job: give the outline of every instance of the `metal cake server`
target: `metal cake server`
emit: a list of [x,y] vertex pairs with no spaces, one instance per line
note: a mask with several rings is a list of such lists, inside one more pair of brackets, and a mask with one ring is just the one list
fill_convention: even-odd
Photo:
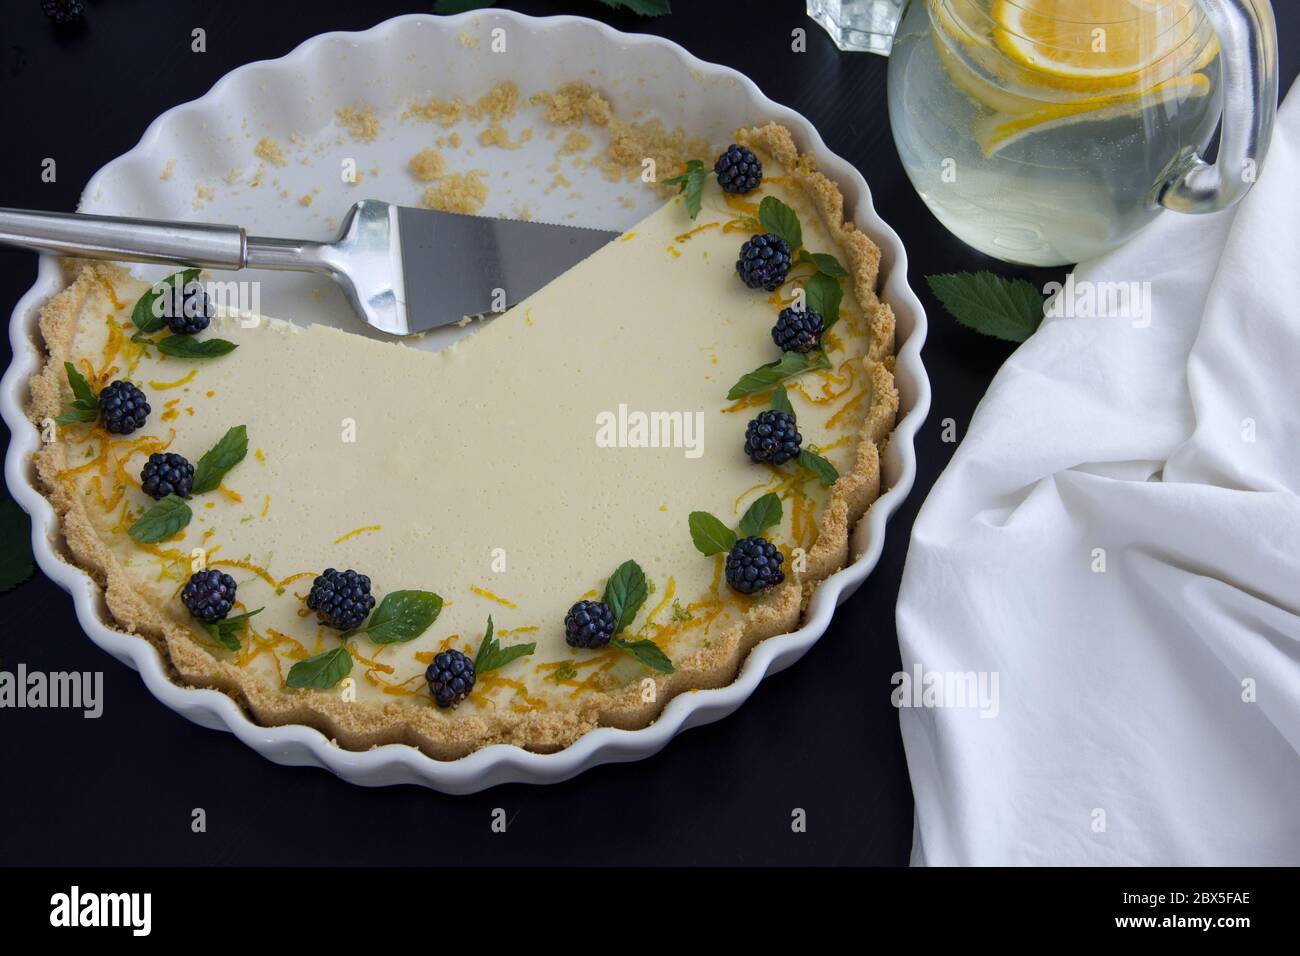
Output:
[[360,318],[372,327],[397,336],[415,334],[517,303],[619,235],[615,232],[571,226],[453,214],[365,200],[350,208],[335,239],[328,242],[249,236],[242,227],[5,209],[0,209],[0,243],[58,255],[110,260],[171,264],[227,270],[262,269],[327,273],[338,283]]

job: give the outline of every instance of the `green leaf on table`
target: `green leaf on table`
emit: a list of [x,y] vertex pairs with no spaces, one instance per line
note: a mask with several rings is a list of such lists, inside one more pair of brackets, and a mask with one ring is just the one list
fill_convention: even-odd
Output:
[[814,369],[823,369],[830,368],[830,362],[821,350],[817,349],[807,353],[801,353],[790,351],[785,352],[779,360],[766,364],[751,372],[747,373],[729,390],[727,398],[732,401],[754,394],[765,392],[784,380]]
[[4,497],[0,502],[0,592],[9,591],[28,580],[34,573],[34,562],[31,544],[30,521],[25,511],[10,498]]
[[679,175],[663,180],[663,185],[679,185],[679,193],[684,193],[686,209],[693,220],[701,210],[703,189],[706,183],[709,170],[701,160],[693,159],[686,162],[685,171]]
[[708,512],[696,511],[690,513],[688,520],[691,537],[694,544],[699,551],[706,556],[730,551],[735,544],[737,539],[735,532],[720,520]]
[[241,646],[241,636],[245,629],[248,619],[265,609],[259,608],[255,610],[230,617],[205,626],[206,631],[219,643],[231,651],[238,651]]
[[774,491],[765,494],[752,503],[740,520],[737,530],[740,536],[749,537],[761,534],[765,529],[779,523],[782,518],[782,507],[780,498]]
[[169,494],[150,508],[127,530],[130,537],[140,543],[155,543],[168,539],[187,526],[192,518],[191,510],[184,500],[174,494]]
[[295,689],[329,689],[334,687],[351,672],[354,663],[351,654],[344,645],[295,663],[291,668],[286,678],[286,686]]
[[536,643],[521,643],[502,649],[494,635],[493,619],[489,615],[484,636],[480,644],[474,660],[476,676],[500,668],[519,658],[535,653]]
[[927,276],[927,281],[934,294],[959,323],[983,334],[1017,343],[1025,341],[1040,325],[1044,314],[1043,294],[1031,283],[1023,279],[1008,279],[986,271]]
[[802,244],[801,226],[797,214],[792,208],[773,196],[767,196],[762,199],[759,209],[759,221],[766,231],[776,235],[787,243],[792,251],[798,249]]
[[443,607],[443,599],[435,593],[417,590],[401,590],[387,593],[371,616],[368,624],[358,630],[363,631],[377,644],[405,643],[417,637],[436,621]]
[[185,286],[197,279],[201,270],[197,268],[190,268],[176,273],[156,283],[137,300],[132,312],[132,322],[141,332],[154,332],[163,328],[165,324],[164,309],[157,306],[159,299],[166,295],[174,295],[177,288],[184,290]]
[[643,16],[656,17],[671,13],[670,0],[600,0],[604,5],[614,9],[624,9]]
[[194,480],[192,486],[192,494],[206,493],[217,489],[227,473],[243,460],[247,453],[248,440],[246,426],[241,425],[230,428],[215,446],[202,456],[196,464]]
[[659,646],[649,639],[642,639],[629,641],[618,638],[611,639],[610,645],[619,649],[633,657],[645,666],[659,673],[671,673],[675,670],[672,662]]
[[627,560],[609,577],[602,600],[613,613],[615,624],[613,633],[617,634],[630,625],[639,609],[648,596],[648,588],[645,575],[639,565],[633,560]]

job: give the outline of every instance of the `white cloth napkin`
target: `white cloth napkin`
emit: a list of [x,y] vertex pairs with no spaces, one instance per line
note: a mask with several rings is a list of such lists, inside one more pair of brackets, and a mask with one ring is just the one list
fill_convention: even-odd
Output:
[[[1151,317],[1049,318],[995,377],[963,440],[915,522],[897,613],[903,668],[952,705],[960,675],[984,676],[985,706],[904,706],[899,716],[916,802],[914,864],[1300,864],[1300,94],[1284,102],[1264,172],[1242,204],[1212,217],[1167,214],[1124,248],[1075,270],[1077,281],[1151,283]],[[908,704],[922,700],[920,690],[899,687]]]

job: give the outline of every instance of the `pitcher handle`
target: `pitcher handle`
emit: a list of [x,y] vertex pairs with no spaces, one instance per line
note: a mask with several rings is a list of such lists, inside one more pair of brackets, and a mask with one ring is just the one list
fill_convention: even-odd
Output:
[[1221,210],[1239,201],[1258,177],[1270,142],[1278,103],[1277,40],[1275,20],[1269,0],[1200,0],[1204,13],[1219,37],[1223,106],[1218,157],[1212,166],[1191,150],[1172,165],[1165,178],[1158,184],[1153,198],[1160,205],[1179,212],[1206,213]]

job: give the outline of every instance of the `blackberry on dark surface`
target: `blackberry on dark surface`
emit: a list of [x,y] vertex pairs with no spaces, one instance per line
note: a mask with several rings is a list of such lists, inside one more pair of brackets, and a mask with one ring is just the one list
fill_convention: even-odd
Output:
[[426,671],[426,678],[432,695],[437,705],[442,708],[454,707],[467,698],[476,683],[476,674],[473,661],[466,654],[454,649],[448,649],[437,654]]
[[736,265],[737,272],[746,286],[755,289],[775,290],[784,282],[791,263],[791,253],[787,243],[774,234],[768,233],[752,237],[743,244]]
[[123,379],[109,383],[97,396],[101,418],[105,427],[111,434],[130,434],[144,425],[151,410],[143,392],[133,384]]
[[725,565],[726,580],[732,589],[747,595],[768,589],[782,582],[785,576],[781,568],[785,556],[773,543],[759,536],[751,536],[738,541],[728,555]]
[[375,605],[375,600],[371,593],[371,582],[369,577],[350,569],[343,571],[329,568],[314,579],[307,601],[308,608],[317,612],[318,621],[322,624],[340,630],[349,630],[357,627],[363,622]]
[[824,323],[822,316],[818,313],[809,309],[797,310],[790,306],[781,311],[771,333],[775,343],[782,351],[809,352],[820,344]]
[[778,465],[797,457],[800,452],[802,439],[794,417],[787,412],[771,409],[760,413],[747,426],[744,450],[753,462]]
[[195,334],[207,328],[214,313],[212,304],[202,284],[196,281],[186,285],[181,298],[179,311],[173,306],[167,310],[165,321],[171,332],[175,334],[188,335]]
[[181,455],[173,453],[156,453],[151,455],[142,469],[141,480],[143,492],[158,501],[171,493],[183,498],[190,497],[195,471],[194,466]]
[[599,648],[608,645],[614,634],[615,622],[612,610],[604,603],[599,601],[583,600],[573,605],[565,617],[566,642],[571,646],[585,648]]
[[194,617],[206,624],[212,624],[225,618],[233,606],[236,595],[236,583],[230,575],[213,569],[206,569],[194,573],[184,587],[181,594],[182,602]]
[[45,15],[55,24],[61,26],[69,26],[83,22],[85,7],[83,0],[41,0],[41,7]]
[[762,166],[756,155],[746,147],[732,144],[716,160],[714,170],[720,187],[729,193],[742,194],[750,192],[760,184],[762,176]]

